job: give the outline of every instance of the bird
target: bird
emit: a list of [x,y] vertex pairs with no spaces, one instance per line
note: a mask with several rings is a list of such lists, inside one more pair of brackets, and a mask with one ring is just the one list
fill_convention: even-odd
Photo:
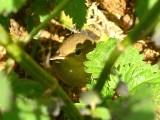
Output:
[[84,87],[86,84],[86,80],[91,76],[90,74],[85,72],[85,68],[86,69],[83,63],[87,60],[86,55],[88,53],[94,49],[96,45],[96,40],[100,38],[96,35],[88,31],[82,32],[73,34],[66,40],[65,40],[53,56],[50,58],[53,69],[55,76],[59,79],[64,83],[70,86],[75,87]]

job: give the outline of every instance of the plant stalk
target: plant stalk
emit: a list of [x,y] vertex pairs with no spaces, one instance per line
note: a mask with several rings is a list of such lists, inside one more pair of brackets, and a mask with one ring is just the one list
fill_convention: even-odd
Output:
[[98,80],[97,79],[97,84],[95,86],[94,90],[99,91],[97,92],[101,92],[106,81],[106,77],[103,76],[109,76],[111,69],[114,63],[118,57],[122,52],[123,51],[128,47],[137,41],[139,37],[145,37],[153,28],[159,17],[160,12],[159,8],[160,4],[160,0],[158,0],[152,8],[144,17],[140,22],[140,23],[135,26],[135,27],[128,35],[124,40],[119,43],[117,47],[116,46],[112,53],[110,57],[108,58],[110,58],[106,63],[102,71]]
[[22,42],[25,44],[27,44],[39,31],[47,25],[50,20],[51,22],[51,18],[52,19],[61,11],[62,11],[67,4],[67,2],[68,4],[70,0],[64,0],[50,13],[52,14],[49,14],[45,20],[44,19],[43,23],[40,24],[31,31]]
[[64,100],[65,104],[65,106],[63,108],[64,113],[72,120],[82,120],[82,117],[79,112],[69,98],[59,85],[56,79],[50,75],[37,64],[29,55],[20,48],[17,44],[12,42],[11,38],[8,33],[4,30],[4,29],[0,24],[0,44],[4,46],[9,54],[10,54],[12,58],[24,68],[31,76],[41,84],[47,86],[45,87],[49,87],[52,91],[54,95],[55,94],[60,97],[60,98]]

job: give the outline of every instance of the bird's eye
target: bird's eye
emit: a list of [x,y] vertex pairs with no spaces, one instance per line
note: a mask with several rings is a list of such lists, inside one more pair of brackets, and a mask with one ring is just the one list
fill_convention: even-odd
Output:
[[81,53],[81,49],[77,49],[75,52],[76,55],[80,55]]

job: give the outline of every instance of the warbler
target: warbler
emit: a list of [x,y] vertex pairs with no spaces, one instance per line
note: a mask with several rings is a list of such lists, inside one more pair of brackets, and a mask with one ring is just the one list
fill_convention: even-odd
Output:
[[89,32],[83,32],[72,35],[66,40],[65,40],[59,48],[54,56],[49,59],[53,61],[51,63],[56,76],[57,77],[66,84],[71,86],[74,87],[81,87],[85,86],[86,82],[86,79],[91,75],[85,72],[84,60],[85,62],[86,60],[86,54],[94,49],[95,45],[95,40],[99,38],[99,37],[93,34],[88,31]]

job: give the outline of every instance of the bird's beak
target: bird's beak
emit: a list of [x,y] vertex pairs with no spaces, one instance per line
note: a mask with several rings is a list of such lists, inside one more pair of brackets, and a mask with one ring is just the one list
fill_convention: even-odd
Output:
[[62,56],[58,54],[54,55],[54,56],[49,59],[51,60],[64,60],[65,58],[65,56]]

